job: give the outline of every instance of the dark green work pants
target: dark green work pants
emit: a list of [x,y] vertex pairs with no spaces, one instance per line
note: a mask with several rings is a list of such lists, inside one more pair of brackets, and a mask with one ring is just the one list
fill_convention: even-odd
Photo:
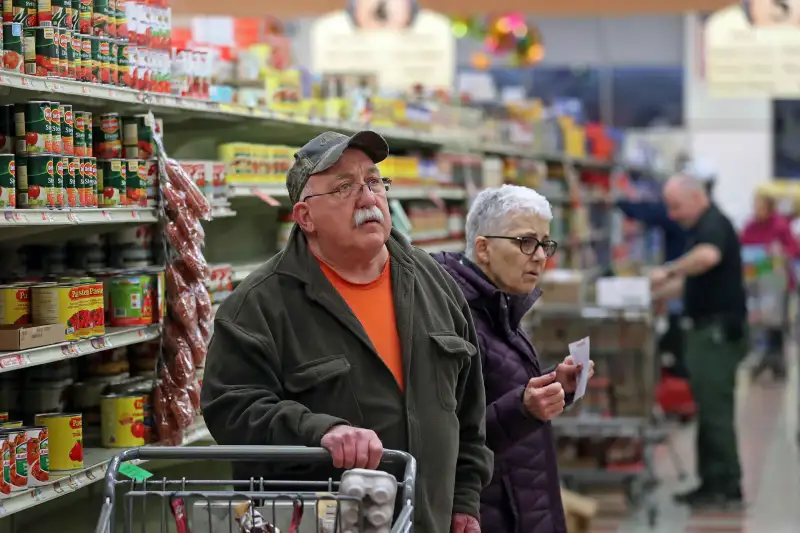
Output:
[[747,354],[747,337],[737,341],[726,340],[722,328],[716,324],[686,330],[686,350],[685,357],[692,393],[697,406],[697,462],[698,476],[706,488],[723,492],[740,489],[741,473],[735,427],[735,391],[737,367]]

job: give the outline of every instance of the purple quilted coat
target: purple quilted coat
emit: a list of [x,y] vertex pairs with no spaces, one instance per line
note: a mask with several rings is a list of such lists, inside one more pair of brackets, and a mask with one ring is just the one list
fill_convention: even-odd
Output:
[[538,289],[528,296],[511,296],[502,292],[472,263],[458,254],[442,253],[434,256],[460,286],[470,306],[479,339],[487,401],[486,424],[488,445],[495,454],[493,478],[489,486],[483,490],[481,502],[481,533],[566,533],[566,528],[551,425],[532,418],[522,407],[523,390],[529,379],[543,374],[536,353],[520,327],[520,321],[541,293]]

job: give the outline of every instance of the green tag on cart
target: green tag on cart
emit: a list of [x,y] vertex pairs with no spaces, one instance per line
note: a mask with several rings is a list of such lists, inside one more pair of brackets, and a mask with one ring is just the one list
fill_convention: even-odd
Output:
[[119,472],[129,478],[134,480],[138,482],[144,482],[149,478],[153,476],[153,474],[134,464],[130,462],[122,463],[119,468]]

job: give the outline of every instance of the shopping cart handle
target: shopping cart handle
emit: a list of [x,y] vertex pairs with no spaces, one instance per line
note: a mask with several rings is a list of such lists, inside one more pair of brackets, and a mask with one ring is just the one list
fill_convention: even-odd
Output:
[[[320,447],[285,446],[216,445],[200,447],[142,447],[125,450],[112,458],[105,476],[105,496],[113,501],[118,471],[121,464],[128,461],[143,460],[185,460],[189,461],[206,460],[273,462],[295,461],[299,463],[326,462],[331,460],[330,452]],[[403,483],[405,493],[412,501],[417,468],[415,459],[409,453],[395,450],[383,450],[382,463],[399,463],[405,466]]]

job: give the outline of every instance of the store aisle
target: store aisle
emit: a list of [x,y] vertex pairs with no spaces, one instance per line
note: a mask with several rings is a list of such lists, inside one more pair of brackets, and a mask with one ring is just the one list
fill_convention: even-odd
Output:
[[[663,482],[657,496],[661,511],[657,527],[653,530],[647,526],[643,516],[628,517],[618,496],[601,497],[600,516],[591,527],[593,533],[797,533],[800,520],[800,506],[796,497],[800,492],[800,456],[796,442],[798,423],[798,389],[799,385],[796,348],[790,356],[792,369],[789,381],[784,385],[777,385],[764,381],[751,383],[745,365],[740,371],[738,391],[738,420],[746,499],[750,504],[742,513],[690,513],[688,509],[672,504],[671,495],[694,482],[688,479],[681,483],[666,447],[659,448],[657,455],[658,471]],[[673,442],[689,473],[693,471],[693,452],[694,426],[674,430]]]

